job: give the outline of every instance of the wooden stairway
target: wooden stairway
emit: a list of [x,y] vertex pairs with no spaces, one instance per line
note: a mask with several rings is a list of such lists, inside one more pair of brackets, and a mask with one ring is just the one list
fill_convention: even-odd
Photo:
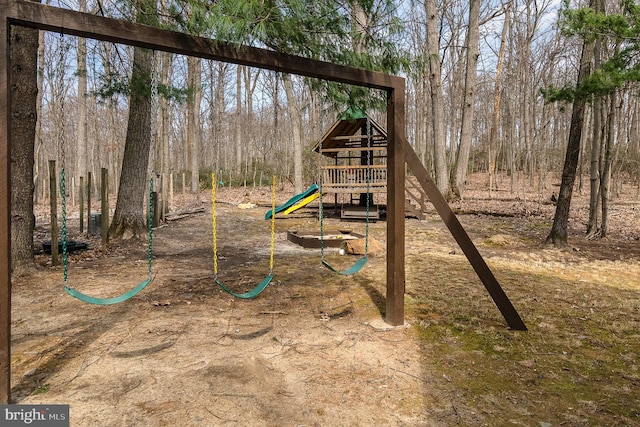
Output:
[[430,204],[428,197],[417,181],[415,177],[407,175],[405,179],[405,216],[412,217],[422,220],[426,218],[427,208],[427,204]]

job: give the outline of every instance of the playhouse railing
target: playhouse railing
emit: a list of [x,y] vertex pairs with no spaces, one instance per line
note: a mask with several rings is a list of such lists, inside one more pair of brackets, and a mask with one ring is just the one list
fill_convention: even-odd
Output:
[[[385,164],[379,165],[323,165],[321,168],[323,176],[322,186],[323,192],[332,193],[366,193],[369,185],[369,192],[386,192],[387,186],[387,168]],[[370,181],[367,185],[367,176],[369,176]]]

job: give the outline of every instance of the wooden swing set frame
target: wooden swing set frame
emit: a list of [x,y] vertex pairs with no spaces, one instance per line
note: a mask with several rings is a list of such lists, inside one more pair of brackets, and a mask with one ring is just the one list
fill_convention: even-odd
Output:
[[237,46],[209,39],[120,20],[92,15],[21,0],[0,0],[0,54],[4,58],[0,63],[0,404],[10,403],[11,281],[10,215],[10,100],[11,92],[9,87],[11,66],[9,37],[11,26],[19,26],[180,54],[343,83],[385,91],[387,95],[387,121],[388,143],[387,174],[387,219],[386,300],[385,321],[392,326],[402,325],[404,321],[405,259],[404,209],[405,161],[415,175],[443,220],[458,243],[511,328],[517,330],[526,330],[524,323],[433,182],[405,137],[405,82],[403,78],[275,52],[247,46]]

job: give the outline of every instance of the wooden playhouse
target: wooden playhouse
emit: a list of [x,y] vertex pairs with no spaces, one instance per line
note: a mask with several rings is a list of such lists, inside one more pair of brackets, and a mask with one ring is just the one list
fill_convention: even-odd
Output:
[[[381,125],[362,111],[349,109],[334,123],[313,148],[313,151],[320,153],[319,171],[323,194],[333,194],[336,208],[340,206],[342,219],[364,219],[366,215],[366,198],[368,193],[370,206],[369,219],[376,220],[380,215],[380,208],[386,207],[387,182],[387,132]],[[405,211],[407,215],[422,219],[426,210],[427,197],[421,187],[408,176],[404,187],[406,195]]]

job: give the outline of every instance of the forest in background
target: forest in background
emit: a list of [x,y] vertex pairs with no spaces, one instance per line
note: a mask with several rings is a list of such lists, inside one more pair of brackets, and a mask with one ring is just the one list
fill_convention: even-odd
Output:
[[[547,101],[541,90],[576,82],[584,38],[570,35],[557,25],[561,4],[554,1],[467,2],[426,0],[422,1],[372,1],[358,10],[355,2],[336,3],[345,21],[365,21],[364,30],[396,46],[397,73],[407,78],[406,123],[408,140],[447,197],[464,197],[464,174],[475,171],[489,172],[488,192],[497,187],[493,174],[504,173],[511,177],[508,190],[517,194],[519,171],[538,187],[540,197],[550,197],[554,189],[546,179],[548,172],[562,172],[571,123],[571,103]],[[317,181],[317,159],[310,149],[349,104],[331,93],[332,88],[307,79],[257,69],[157,52],[153,57],[151,98],[152,110],[150,173],[186,175],[190,192],[207,183],[211,171],[219,172],[222,180],[231,185],[246,185],[274,174],[299,186],[295,162],[300,157],[303,183]],[[56,160],[67,169],[68,193],[76,199],[78,180],[89,172],[97,178],[101,168],[108,168],[112,193],[118,188],[128,120],[129,96],[136,88],[130,84],[134,48],[41,31],[38,56],[39,93],[34,176],[36,204],[45,202],[48,195],[48,160]],[[586,177],[611,179],[612,196],[624,179],[640,185],[638,166],[640,158],[639,116],[636,86],[630,85],[587,105],[578,166],[579,185],[587,187]],[[224,31],[202,25],[194,30],[198,9],[196,2],[159,4],[158,15],[163,24],[214,38]],[[132,6],[118,2],[86,2],[82,0],[55,5],[121,19],[132,15]],[[600,62],[615,54],[616,42],[600,45]],[[384,111],[372,108],[367,112],[384,124]],[[182,186],[181,178],[175,179],[176,190]],[[94,195],[100,182],[94,178]],[[616,13],[620,6],[608,5]]]

